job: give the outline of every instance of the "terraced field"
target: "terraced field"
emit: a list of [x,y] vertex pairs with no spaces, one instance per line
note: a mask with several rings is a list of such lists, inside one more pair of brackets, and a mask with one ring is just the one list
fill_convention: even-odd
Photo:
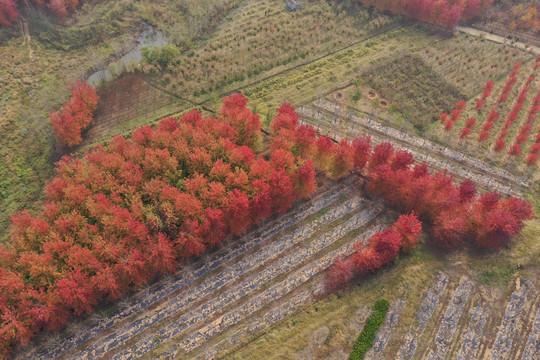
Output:
[[297,205],[294,211],[271,221],[241,238],[204,257],[200,261],[183,267],[175,275],[148,288],[123,301],[119,309],[110,316],[96,321],[87,320],[85,325],[73,326],[74,333],[66,332],[57,341],[39,348],[28,348],[16,358],[29,358],[91,359],[102,358],[129,359],[141,357],[156,358],[176,357],[185,353],[195,353],[204,342],[206,352],[217,352],[221,343],[216,339],[215,346],[210,346],[215,336],[232,327],[236,333],[248,334],[260,331],[303,305],[322,290],[321,282],[308,283],[329,265],[336,256],[350,251],[353,243],[360,239],[365,239],[382,227],[380,217],[383,208],[382,204],[365,199],[356,191],[353,177],[324,189],[315,199]]
[[[517,279],[515,289],[511,294],[488,300],[484,291],[479,285],[466,277],[452,278],[441,272],[427,292],[414,319],[396,319],[401,309],[396,305],[394,311],[389,311],[386,321],[373,347],[368,354],[367,359],[519,359],[528,360],[537,358],[540,348],[538,322],[538,315],[540,305],[538,287],[531,282]],[[411,323],[408,333],[404,338],[395,336],[388,329],[402,326]],[[400,304],[404,300],[396,299],[392,304]],[[394,346],[383,346],[389,342]],[[380,341],[383,337],[391,340]]]
[[[416,289],[409,289],[400,296],[393,299],[383,325],[376,336],[375,341],[365,358],[370,360],[389,359],[482,359],[537,360],[540,348],[540,336],[539,321],[540,305],[538,284],[532,281],[516,278],[512,288],[502,291],[486,287],[465,274],[458,272],[433,274],[433,279],[413,297],[416,301],[407,301],[411,292],[416,294]],[[311,343],[302,351],[296,354],[310,353],[309,357],[299,356],[295,358],[328,359],[345,360],[352,345],[351,337],[345,337],[345,345],[337,340],[342,333],[359,332],[371,311],[363,305],[357,306],[357,314],[362,314],[359,324],[348,323],[341,319],[346,328],[338,329],[333,325],[327,325],[334,330],[324,332],[322,344],[316,340],[322,330],[318,327],[310,336],[300,335],[311,339]],[[282,324],[258,338],[252,339],[247,346],[231,351],[224,359],[249,359],[249,354],[268,354],[267,359],[293,358],[291,356],[283,357],[284,350],[275,355],[264,352],[263,347],[267,347],[282,336],[292,335],[290,325]],[[311,308],[295,315],[295,320],[305,325],[302,313],[308,318]],[[283,347],[292,345],[284,342]]]
[[443,170],[447,169],[459,178],[469,178],[476,182],[480,187],[511,195],[521,195],[530,185],[528,180],[474,158],[452,149],[432,142],[424,138],[384,124],[370,117],[358,115],[349,111],[344,107],[336,102],[321,98],[309,104],[296,108],[303,121],[316,127],[319,131],[336,139],[347,138],[353,138],[361,134],[370,134],[375,144],[385,141],[389,141],[393,143],[396,149],[404,149],[412,153],[417,160],[426,162],[433,170]]

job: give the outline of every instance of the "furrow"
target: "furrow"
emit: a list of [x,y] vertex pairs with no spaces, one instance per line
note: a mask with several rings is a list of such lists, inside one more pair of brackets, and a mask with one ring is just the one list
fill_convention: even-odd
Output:
[[439,274],[436,282],[432,288],[429,291],[423,301],[420,309],[415,319],[415,323],[405,337],[405,340],[398,352],[395,359],[410,359],[414,354],[418,345],[418,341],[423,333],[433,313],[441,295],[442,295],[449,281],[447,274]]
[[521,282],[520,288],[512,293],[511,299],[507,305],[495,342],[491,350],[491,360],[497,360],[508,359],[511,354],[509,352],[511,348],[515,332],[517,331],[518,325],[521,315],[521,311],[526,299],[528,293],[532,285],[529,281]]
[[171,349],[171,351],[161,357],[162,358],[169,356],[177,357],[181,354],[175,353],[177,350],[183,353],[191,351],[210,338],[220,332],[225,328],[233,325],[263,306],[285,295],[311,278],[327,268],[336,257],[350,252],[350,244],[346,244],[335,250],[325,255],[321,258],[305,266],[284,281],[275,285],[269,289],[252,298],[245,303],[216,320],[208,326],[201,329],[194,334],[183,340]]
[[[256,316],[249,324],[244,326],[230,335],[229,333],[225,339],[204,349],[200,354],[194,356],[194,360],[213,360],[226,355],[227,347],[234,347],[247,342],[249,338],[254,336],[270,326],[282,320],[296,311],[309,304],[314,297],[324,292],[324,283],[315,284],[314,288],[300,291],[287,301],[267,311],[261,316]],[[162,355],[160,358],[164,358]]]
[[394,299],[391,304],[384,323],[377,334],[374,342],[372,346],[366,355],[365,359],[370,360],[375,360],[383,358],[383,353],[385,348],[388,343],[391,336],[392,332],[397,324],[400,315],[406,305],[406,301],[402,299]]
[[540,307],[537,311],[535,320],[533,325],[531,331],[530,335],[528,339],[521,359],[524,360],[537,360],[540,353]]
[[320,218],[271,243],[267,246],[232,265],[215,276],[211,277],[198,286],[173,298],[159,309],[128,324],[123,328],[110,335],[101,341],[89,347],[75,358],[94,358],[103,354],[143,331],[183,309],[190,304],[206,296],[231,281],[281,253],[289,247],[299,242],[305,237],[311,235],[324,225],[341,218],[365,202],[358,198],[354,198],[331,210]]
[[143,311],[157,302],[161,301],[180,289],[185,287],[197,279],[203,277],[215,269],[265,241],[278,233],[299,222],[336,201],[351,189],[349,183],[332,187],[313,201],[304,203],[298,210],[283,216],[266,226],[261,230],[257,230],[243,237],[231,246],[212,253],[207,261],[198,263],[188,272],[186,268],[182,268],[173,278],[167,281],[163,281],[155,288],[144,294],[141,290],[138,295],[130,299],[130,303],[106,318],[92,324],[90,328],[73,335],[58,343],[53,347],[48,348],[38,354],[39,358],[52,358],[60,356],[60,354],[76,347],[99,335],[116,324],[134,315]]
[[460,318],[471,291],[472,283],[465,278],[462,277],[452,299],[446,310],[437,334],[435,340],[436,350],[427,356],[429,360],[440,359],[445,359],[451,343]]
[[521,311],[522,314],[516,331],[514,334],[514,340],[510,349],[511,359],[516,360],[521,359],[526,348],[528,340],[534,329],[534,323],[536,319],[536,312],[540,305],[540,293],[535,286],[532,286],[528,294],[524,305]]
[[[212,359],[219,351],[224,349],[228,346],[236,346],[242,342],[242,337],[247,337],[251,338],[272,325],[280,321],[295,311],[309,303],[314,296],[324,292],[324,282],[316,282],[310,290],[304,290],[300,291],[292,299],[288,300],[282,304],[272,305],[270,309],[265,311],[264,315],[260,316],[254,313],[249,319],[245,320],[249,323],[241,328],[215,344],[209,344],[205,341],[205,348],[203,352],[195,357],[197,360]],[[378,225],[359,236],[349,243],[349,248],[346,253],[351,253],[354,244],[359,243],[363,243],[368,239],[376,232],[384,229],[384,225]]]
[[474,359],[478,351],[483,330],[488,318],[489,310],[484,306],[480,303],[478,303],[474,311],[466,334],[462,342],[462,344],[458,354],[455,360],[467,360]]

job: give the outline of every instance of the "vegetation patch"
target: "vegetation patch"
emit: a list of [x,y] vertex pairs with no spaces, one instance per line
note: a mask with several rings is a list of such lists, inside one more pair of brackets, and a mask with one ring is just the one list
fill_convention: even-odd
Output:
[[529,54],[506,45],[494,43],[482,38],[464,35],[457,35],[450,38],[441,39],[424,48],[417,53],[433,71],[467,98],[474,96],[480,92],[486,81],[490,79],[498,80],[506,75],[507,73],[517,61],[527,61],[533,57]]
[[[145,72],[155,75],[168,90],[188,97],[193,100],[208,100],[212,95],[223,95],[242,86],[316,59],[324,55],[345,47],[382,29],[393,22],[387,17],[378,13],[368,14],[367,10],[359,7],[353,17],[328,2],[308,2],[303,5],[301,11],[287,12],[281,1],[263,0],[265,1],[250,1],[235,13],[235,18],[228,18],[212,38],[207,41],[204,46],[186,48],[184,52],[170,61],[173,65],[166,66],[149,64],[144,67]],[[310,71],[303,78],[294,80],[295,84],[313,75]]]
[[516,272],[517,268],[514,264],[496,264],[486,265],[484,270],[481,271],[478,275],[478,282],[486,285],[505,286],[511,279]]
[[540,84],[535,76],[537,71],[540,67],[540,56],[536,56],[536,62],[525,65],[521,62],[516,63],[504,82],[496,86],[494,79],[485,83],[482,95],[467,104],[464,100],[457,102],[454,111],[441,114],[439,118],[441,122],[439,133],[446,133],[441,139],[449,145],[462,148],[464,152],[473,149],[479,156],[483,151],[485,157],[506,165],[508,170],[514,174],[518,169],[527,174],[531,174],[536,170],[540,151],[540,129],[537,129],[537,116],[540,110]]
[[450,109],[456,101],[460,100],[460,94],[458,90],[446,82],[440,77],[417,56],[413,55],[408,55],[392,59],[358,76],[364,84],[375,89],[391,101],[396,106],[406,119],[410,121],[418,128],[423,130],[428,125],[435,120],[434,115],[441,109]]
[[378,331],[384,322],[390,305],[389,301],[385,299],[378,299],[375,304],[372,313],[366,323],[362,332],[355,343],[354,348],[348,359],[350,360],[363,360],[367,352],[372,346]]

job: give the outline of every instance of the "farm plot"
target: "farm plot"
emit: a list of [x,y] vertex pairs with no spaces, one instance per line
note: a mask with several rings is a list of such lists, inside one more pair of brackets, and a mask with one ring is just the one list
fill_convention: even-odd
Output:
[[433,41],[426,32],[414,27],[400,27],[376,36],[343,50],[337,52],[303,66],[285,72],[264,80],[259,83],[239,89],[240,91],[250,98],[250,103],[263,115],[268,113],[273,114],[273,110],[281,105],[284,101],[296,104],[301,104],[313,100],[332,89],[338,89],[348,85],[359,72],[367,71],[372,66],[389,57],[405,54],[414,49],[422,48],[426,42]]
[[[534,326],[535,317],[538,307],[538,302],[535,296],[537,289],[531,282],[518,280],[519,288],[512,293],[488,302],[482,297],[475,283],[463,276],[455,285],[455,280],[447,278],[446,292],[440,276],[425,297],[405,339],[397,335],[391,338],[394,345],[400,344],[396,354],[389,347],[380,358],[410,359],[415,358],[438,359],[450,358],[467,359],[530,359],[528,350],[536,340],[539,332]],[[402,327],[411,319],[400,319]]]
[[[298,12],[286,12],[283,1],[273,0],[256,1],[250,0],[225,21],[212,38],[205,42],[203,46],[187,51],[174,60],[166,68],[166,74],[160,77],[160,82],[171,91],[186,96],[195,101],[208,100],[212,94],[220,95],[254,82],[336,51],[395,25],[387,16],[369,13],[360,7],[355,7],[353,16],[327,2],[317,1],[304,3]],[[145,72],[155,73],[155,66],[145,66]]]
[[166,93],[150,85],[138,74],[126,74],[97,93],[100,99],[95,117],[90,127],[83,136],[83,143],[76,149],[83,152],[94,145],[108,140],[115,135],[132,131],[133,127],[149,124],[156,120],[174,112],[178,113],[188,108],[190,104]]
[[538,132],[538,107],[540,103],[540,84],[539,75],[540,61],[525,63],[516,63],[514,68],[502,83],[493,85],[491,96],[482,95],[468,102],[465,108],[459,112],[455,110],[450,113],[448,119],[453,119],[455,114],[459,114],[455,122],[442,124],[432,128],[430,132],[432,138],[447,145],[476,156],[481,156],[500,166],[529,175],[533,172],[532,168],[536,163],[540,145],[536,145],[540,138],[536,136]]
[[415,319],[415,323],[411,328],[409,332],[405,337],[404,341],[399,350],[396,356],[396,359],[408,359],[413,356],[419,344],[420,338],[433,314],[441,296],[445,290],[449,280],[448,276],[444,274],[440,274],[437,279],[437,280],[432,289],[431,288],[423,301],[420,309]]
[[407,121],[411,122],[419,129],[423,129],[433,122],[433,117],[442,109],[450,109],[461,98],[460,89],[451,86],[429,67],[424,62],[418,55],[408,54],[397,58],[388,59],[384,62],[359,75],[358,82],[376,90],[392,103]]
[[[135,295],[110,316],[90,324],[81,330],[81,325],[73,327],[74,334],[69,335],[69,330],[62,339],[41,349],[31,347],[17,357],[67,358],[72,359],[95,358],[130,358],[141,356],[156,348],[149,356],[153,358],[163,353],[173,354],[196,349],[201,343],[229,326],[236,325],[257,310],[268,311],[268,304],[279,301],[293,291],[299,291],[305,300],[313,298],[306,295],[306,288],[296,289],[326,268],[335,256],[350,250],[350,245],[360,233],[371,234],[376,226],[383,205],[363,199],[351,189],[354,178],[350,178],[342,184],[333,186],[311,201],[298,206],[295,212],[278,218],[241,239],[204,258],[199,262],[181,269],[175,276]],[[274,311],[266,315],[268,325],[278,320],[287,313],[278,314]],[[291,311],[305,302],[294,300],[289,304]],[[267,323],[259,323],[258,328],[263,328]]]
[[[538,298],[538,287],[532,281],[516,278],[514,291],[499,292],[483,287],[466,275],[455,273],[437,273],[431,281],[426,283],[423,289],[410,288],[392,301],[390,309],[372,347],[365,359],[521,359],[525,360],[534,359],[538,345],[540,304]],[[249,343],[225,356],[221,353],[205,353],[207,359],[219,358],[230,359],[249,359],[250,354],[264,354],[266,359],[279,359],[285,353],[280,349],[267,349],[286,334],[292,339],[281,339],[284,347],[296,342],[302,342],[309,333],[301,335],[293,334],[290,321],[299,322],[304,327],[309,327],[309,318],[326,317],[325,313],[314,312],[312,308],[329,306],[338,300],[334,299],[325,304],[310,305],[310,309],[295,313],[293,319],[278,325],[259,337],[252,338]],[[345,354],[344,359],[352,347],[353,337],[341,338],[340,334],[347,331],[335,328],[326,336],[325,345],[311,353],[312,359],[328,359],[330,354]],[[352,290],[351,298],[357,297],[365,292],[365,285],[362,290]],[[356,305],[359,311],[365,307],[361,305]],[[318,329],[313,327],[313,337]],[[400,291],[389,290],[394,294]],[[345,307],[355,306],[348,303]],[[305,331],[298,329],[298,333]]]
[[297,109],[303,120],[319,129],[319,131],[337,139],[346,138],[352,138],[360,134],[367,133],[371,135],[374,142],[389,141],[393,143],[396,148],[409,150],[419,161],[425,162],[435,170],[448,170],[460,178],[471,178],[481,187],[485,189],[492,189],[502,193],[519,195],[530,186],[528,181],[507,171],[497,168],[457,151],[441,146],[426,139],[380,123],[374,119],[360,116],[348,111],[339,105],[326,99],[319,99],[311,104],[303,106]]
[[[348,96],[347,105],[364,112],[375,113],[393,123],[403,126],[402,119],[412,124],[420,131],[427,130],[442,111],[450,112],[454,104],[461,99],[468,99],[477,94],[488,79],[501,79],[517,61],[526,61],[533,59],[531,55],[504,45],[496,44],[474,37],[459,34],[451,38],[432,35],[432,42],[425,42],[422,48],[392,55],[355,75],[354,87],[345,90]],[[364,87],[375,90],[387,103],[382,105],[378,99],[363,93]]]
[[452,38],[434,43],[418,52],[418,54],[432,70],[467,98],[473,97],[480,92],[485,82],[490,79],[498,80],[505,76],[517,61],[527,62],[533,58],[530,54],[503,44],[493,43],[481,38],[462,34],[458,34]]

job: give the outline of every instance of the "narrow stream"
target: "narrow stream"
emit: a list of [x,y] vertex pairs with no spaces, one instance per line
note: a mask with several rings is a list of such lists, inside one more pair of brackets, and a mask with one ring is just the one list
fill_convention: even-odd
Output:
[[162,32],[147,24],[145,24],[142,32],[137,39],[137,44],[134,48],[119,59],[112,62],[102,69],[95,72],[88,77],[87,83],[94,87],[98,87],[102,82],[112,80],[116,75],[133,66],[142,60],[142,47],[163,47],[169,43],[168,37]]

